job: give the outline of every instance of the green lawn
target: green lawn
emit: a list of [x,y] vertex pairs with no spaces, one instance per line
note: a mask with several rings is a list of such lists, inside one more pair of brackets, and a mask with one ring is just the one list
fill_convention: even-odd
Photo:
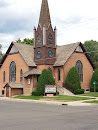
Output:
[[17,96],[13,98],[24,99],[28,99],[37,100],[41,100],[39,99],[43,98],[43,96]]
[[24,99],[28,99],[37,100],[41,100],[54,101],[52,100],[59,101],[76,101],[83,100],[94,99],[92,98],[83,97],[69,96],[63,96],[53,97],[49,97],[35,96],[17,96],[13,98]]
[[98,104],[98,100],[95,100],[91,101],[86,101],[86,103],[94,103]]
[[88,92],[90,93],[81,94],[84,96],[89,96],[98,97],[98,92]]

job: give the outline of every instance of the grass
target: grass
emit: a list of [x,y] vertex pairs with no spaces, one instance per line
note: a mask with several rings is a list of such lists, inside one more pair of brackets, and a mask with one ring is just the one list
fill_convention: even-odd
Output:
[[37,100],[41,100],[39,99],[43,98],[43,96],[17,96],[13,98],[24,99],[28,99]]
[[54,101],[76,101],[85,100],[94,99],[92,98],[83,97],[69,96],[62,96],[54,97],[50,97],[36,96],[17,96],[13,98],[24,99],[28,99],[37,100],[41,100]]
[[98,92],[91,92],[87,93],[81,95],[83,96],[87,96],[98,97]]
[[86,101],[86,103],[93,103],[98,104],[98,100],[94,100],[90,101]]

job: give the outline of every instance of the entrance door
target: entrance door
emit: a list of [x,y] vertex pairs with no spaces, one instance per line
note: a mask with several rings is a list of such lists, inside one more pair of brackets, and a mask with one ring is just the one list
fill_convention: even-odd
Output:
[[9,97],[9,87],[6,87],[6,97]]

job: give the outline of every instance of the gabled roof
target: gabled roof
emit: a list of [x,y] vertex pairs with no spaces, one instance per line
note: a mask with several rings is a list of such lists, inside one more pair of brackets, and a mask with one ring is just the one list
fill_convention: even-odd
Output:
[[29,71],[28,71],[23,74],[23,77],[27,77],[31,75],[41,75],[42,71],[38,69],[33,69]]
[[64,65],[69,58],[75,50],[79,45],[81,43],[77,42],[79,43],[67,44],[69,45],[58,46],[56,52],[56,56],[57,60],[54,65],[55,66],[60,66]]
[[[79,43],[67,44],[69,45],[58,46],[56,50],[56,62],[54,63],[54,67],[61,66],[63,66],[68,60],[75,51],[79,45],[80,46],[81,46],[82,49],[84,54],[85,54],[87,58],[91,64],[94,70],[95,68],[90,58],[87,54],[85,49],[82,44],[83,43],[77,42]],[[34,49],[32,45],[28,45],[19,43],[12,42],[5,55],[1,62],[2,65],[3,63],[10,51],[13,45],[15,45],[15,46],[18,50],[24,60],[28,66],[35,67],[36,67],[36,65],[34,61]]]
[[49,10],[48,4],[47,0],[42,0],[41,11],[40,12],[39,25],[41,28],[42,30],[44,25],[45,25],[47,29],[51,23],[50,15]]
[[94,70],[95,68],[93,64],[93,63],[90,58],[86,52],[85,48],[84,48],[82,43],[80,42],[76,42],[78,43],[74,43],[61,46],[58,46],[56,52],[56,62],[54,63],[54,67],[61,66],[63,66],[68,60],[71,56],[76,50],[79,45],[82,49],[83,51],[83,52],[86,56],[93,68]]
[[17,48],[18,52],[19,52],[27,65],[30,66],[36,67],[36,65],[34,61],[34,49],[32,45],[29,45],[20,43],[12,42],[9,47],[1,62],[0,68],[1,67],[3,63],[10,51],[13,46],[13,45]]
[[21,83],[7,83],[4,87],[4,88],[8,86],[11,88],[23,88],[23,84]]
[[26,62],[28,66],[33,66],[33,67],[37,65],[35,64],[34,59],[34,49],[32,45],[23,44],[19,43],[15,43],[14,41],[13,45],[14,44],[23,58],[25,62]]

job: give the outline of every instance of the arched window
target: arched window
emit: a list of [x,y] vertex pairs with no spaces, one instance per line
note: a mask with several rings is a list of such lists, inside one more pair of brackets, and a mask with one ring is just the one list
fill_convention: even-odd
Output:
[[77,61],[76,64],[76,68],[80,78],[80,81],[83,82],[83,66],[81,61]]
[[48,45],[53,45],[53,37],[51,33],[48,35]]
[[52,73],[52,70],[49,66],[48,70]]
[[20,82],[24,81],[23,80],[23,72],[21,68],[20,75]]
[[3,73],[3,82],[5,82],[5,70]]
[[16,80],[16,65],[14,61],[12,61],[10,65],[9,72],[9,78],[10,82],[15,82]]
[[60,68],[58,68],[58,81],[60,81]]

